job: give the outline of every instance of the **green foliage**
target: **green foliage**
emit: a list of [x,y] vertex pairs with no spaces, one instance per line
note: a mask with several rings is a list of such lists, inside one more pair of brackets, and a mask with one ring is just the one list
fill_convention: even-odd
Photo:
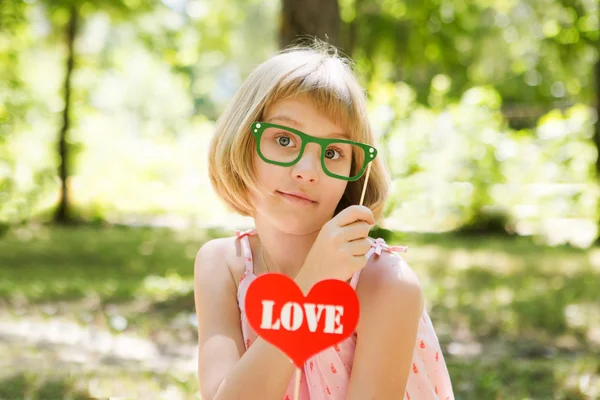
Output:
[[[72,118],[67,145],[71,154],[69,166],[74,175],[69,181],[74,194],[75,210],[87,219],[102,220],[115,207],[138,214],[159,213],[171,209],[163,200],[169,198],[185,203],[186,213],[198,207],[201,194],[207,185],[204,161],[206,134],[193,135],[204,130],[205,114],[214,119],[251,64],[263,59],[275,45],[244,43],[242,39],[250,35],[273,36],[274,30],[267,24],[256,24],[257,20],[274,17],[276,3],[248,2],[237,11],[233,4],[220,2],[210,7],[195,0],[182,9],[159,3],[151,7],[149,3],[111,1],[87,3],[65,1],[1,3],[2,15],[15,14],[12,8],[18,9],[20,18],[0,34],[0,64],[4,60],[15,81],[2,79],[0,95],[0,208],[0,222],[12,225],[26,218],[43,215],[53,206],[57,191],[55,143],[63,107],[64,31],[72,5],[80,16],[72,96]],[[166,166],[180,170],[171,174],[165,171],[164,161],[175,161],[172,152],[189,145],[194,142],[186,170],[181,170],[182,164]],[[138,155],[136,162],[143,163],[155,171],[141,171],[139,176],[123,174],[124,164],[112,157],[115,147],[125,163],[134,154]],[[117,194],[121,188],[129,193],[133,180],[147,183],[146,189],[131,192],[135,196],[147,191],[143,198],[156,200],[148,206]],[[160,200],[152,195],[160,185],[152,179],[167,181],[179,179],[180,194],[166,188]],[[107,172],[114,172],[116,178],[112,187],[107,187]],[[93,188],[80,197],[79,183]],[[152,159],[142,152],[150,148],[159,159]],[[188,135],[172,148],[171,141],[184,135]],[[146,147],[135,140],[149,140]],[[87,199],[99,192],[93,200]],[[203,187],[195,186],[199,180]]]
[[[383,215],[389,218],[389,227],[405,230],[443,230],[458,229],[465,232],[503,232],[541,235],[552,243],[570,242],[585,247],[595,240],[597,232],[593,221],[596,217],[597,189],[595,166],[596,151],[593,142],[593,110],[580,104],[563,111],[555,110],[542,117],[534,130],[511,130],[501,112],[502,98],[491,86],[469,88],[458,101],[449,102],[441,108],[418,105],[416,91],[404,83],[372,81],[369,90],[371,96],[370,113],[394,179],[394,189]],[[559,229],[545,218],[562,218],[553,223],[562,224]]]
[[[13,134],[12,127],[25,123],[26,112],[34,101],[24,88],[25,84],[20,76],[18,60],[20,52],[31,43],[25,29],[25,4],[20,1],[11,1],[0,3],[0,70],[2,74],[0,81],[0,215],[5,215],[11,199],[18,194],[18,185],[14,176],[15,170],[15,156],[11,152],[8,144]],[[8,221],[0,219],[0,225],[6,226]],[[4,229],[0,229],[0,235]]]
[[[381,136],[395,180],[385,211],[387,228],[414,230],[460,230],[474,232],[505,230],[512,233],[544,235],[550,243],[570,242],[585,246],[593,241],[598,229],[587,226],[597,218],[597,186],[594,182],[594,150],[590,137],[594,116],[583,104],[564,109],[565,104],[590,99],[590,70],[598,55],[593,45],[597,39],[597,7],[590,2],[547,0],[533,4],[522,2],[418,2],[394,0],[340,0],[343,21],[360,27],[352,50],[365,77],[373,123]],[[11,225],[33,217],[48,218],[57,196],[55,141],[63,108],[62,84],[65,58],[64,31],[72,5],[76,5],[80,21],[72,98],[73,122],[68,136],[73,175],[69,180],[76,212],[87,221],[116,221],[170,214],[166,219],[195,218],[211,224],[232,218],[210,189],[204,159],[216,117],[252,67],[276,50],[276,23],[279,1],[167,2],[153,4],[134,1],[75,2],[68,0],[1,3],[0,63],[9,73],[0,82],[0,224]],[[503,115],[512,103],[550,104],[561,98],[564,111],[550,112],[528,129],[510,130]]]
[[376,80],[403,81],[415,88],[418,101],[425,104],[431,102],[432,84],[438,76],[446,76],[448,100],[458,99],[469,87],[490,84],[512,108],[542,105],[545,110],[552,106],[584,102],[590,105],[594,98],[592,70],[598,59],[598,42],[600,27],[597,2],[583,0],[565,1],[548,0],[531,2],[521,1],[443,1],[423,2],[407,0],[344,0],[340,2],[342,19],[348,24],[359,26],[350,51],[362,67],[367,81]]

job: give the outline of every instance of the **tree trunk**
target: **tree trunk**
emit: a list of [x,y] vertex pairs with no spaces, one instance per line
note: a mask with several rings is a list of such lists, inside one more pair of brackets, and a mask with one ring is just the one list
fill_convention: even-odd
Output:
[[66,70],[64,85],[64,100],[63,121],[61,129],[59,133],[58,147],[59,157],[59,176],[61,184],[61,188],[59,206],[54,217],[55,223],[66,223],[70,222],[68,181],[69,175],[69,154],[67,142],[67,136],[69,132],[71,117],[70,113],[71,99],[71,87],[72,75],[74,68],[74,43],[77,32],[78,15],[76,7],[74,5],[70,11],[70,16],[66,34],[66,39],[68,51]]
[[[600,58],[596,63],[594,68],[595,90],[595,108],[596,114],[595,127],[593,139],[597,151],[596,170],[596,179],[600,179]],[[597,51],[600,51],[600,40],[596,39],[594,42]],[[599,232],[600,230],[600,220],[596,221]],[[596,243],[600,243],[600,237],[596,238]],[[597,12],[597,17],[600,17],[600,8]],[[600,215],[600,209],[597,209],[597,215]]]
[[293,43],[304,43],[310,41],[311,37],[316,37],[329,43],[337,47],[341,46],[340,39],[340,29],[341,21],[338,4],[337,0],[306,0],[302,1],[294,0],[282,0],[282,10],[280,32],[280,48],[284,48]]
[[345,33],[344,37],[342,41],[344,44],[344,50],[349,57],[354,58],[355,54],[354,53],[357,46],[358,38],[358,30],[361,20],[365,13],[363,5],[364,5],[365,0],[355,0],[354,4],[355,14],[355,18],[351,22],[346,25]]
[[[596,170],[596,179],[600,179],[600,60],[598,60],[595,65],[594,75],[595,81],[595,95],[596,99],[595,104],[596,116],[594,136],[594,143],[597,151]],[[597,221],[598,228],[600,232],[600,221]],[[595,241],[600,244],[600,237]],[[596,46],[600,51],[600,43]],[[600,214],[600,209],[598,211]]]
[[595,65],[594,75],[595,81],[595,108],[596,114],[595,129],[594,142],[597,148],[598,156],[596,162],[596,167],[597,177],[600,178],[600,115],[600,59]]

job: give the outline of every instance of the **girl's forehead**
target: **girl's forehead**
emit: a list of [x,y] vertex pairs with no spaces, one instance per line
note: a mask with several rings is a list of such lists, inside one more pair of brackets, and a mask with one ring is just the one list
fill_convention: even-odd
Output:
[[336,118],[325,110],[320,109],[316,103],[306,96],[283,99],[275,102],[264,110],[262,119],[267,122],[271,122],[289,126],[302,130],[308,125],[312,125],[316,124],[328,130],[335,130],[341,132],[345,132],[348,124],[340,118]]
[[318,111],[318,104],[306,95],[300,94],[298,95],[292,96],[273,100],[266,108],[265,111],[267,113],[274,113],[282,110],[291,111]]

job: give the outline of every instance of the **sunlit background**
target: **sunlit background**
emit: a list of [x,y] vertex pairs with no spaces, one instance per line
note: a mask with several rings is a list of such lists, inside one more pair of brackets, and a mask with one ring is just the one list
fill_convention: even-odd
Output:
[[[290,42],[291,29],[285,23],[304,7],[309,12],[313,0],[288,9],[282,0],[171,0],[167,1],[109,0],[86,2],[71,0],[0,0],[0,399],[129,398],[199,399],[196,377],[196,330],[192,286],[194,254],[204,242],[252,226],[252,220],[232,213],[214,194],[207,175],[207,146],[218,117],[250,70]],[[447,358],[457,399],[600,399],[600,281],[598,151],[600,12],[597,0],[326,0],[321,9],[338,23],[325,27],[329,39],[355,60],[359,77],[368,94],[370,116],[394,179],[383,222],[375,233],[391,243],[410,246],[404,257],[421,278],[431,315]]]

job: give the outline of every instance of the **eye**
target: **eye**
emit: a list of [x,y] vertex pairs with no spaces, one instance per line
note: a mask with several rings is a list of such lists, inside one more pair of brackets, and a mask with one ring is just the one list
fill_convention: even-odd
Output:
[[278,144],[284,147],[288,147],[291,143],[293,143],[290,137],[283,134],[281,135],[276,137],[275,140]]
[[[325,152],[325,157],[329,159],[334,160],[344,157],[342,152],[340,150],[333,148],[327,148]],[[337,153],[337,158],[336,156]]]

